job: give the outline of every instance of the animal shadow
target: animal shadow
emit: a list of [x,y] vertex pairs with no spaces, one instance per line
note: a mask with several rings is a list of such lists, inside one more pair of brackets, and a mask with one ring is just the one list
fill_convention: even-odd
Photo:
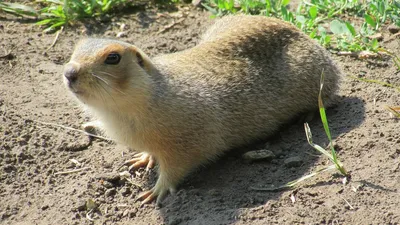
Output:
[[[308,143],[305,135],[303,123],[296,123],[283,129],[275,136],[269,139],[269,144],[266,145],[277,157],[269,161],[264,161],[248,163],[240,157],[244,151],[265,148],[265,142],[232,150],[217,161],[206,166],[188,176],[180,187],[175,195],[171,195],[164,200],[161,211],[167,223],[180,224],[229,224],[237,221],[242,209],[254,209],[261,207],[278,198],[287,191],[263,192],[252,190],[251,187],[277,187],[301,177],[311,170],[318,157],[314,157],[317,153]],[[349,97],[342,97],[338,104],[332,108],[327,109],[327,116],[332,136],[335,138],[359,126],[365,118],[365,108],[361,99]],[[328,142],[319,115],[316,115],[309,123],[313,136],[313,142],[327,147]],[[296,167],[285,166],[285,160],[295,156],[301,158],[301,165]]]

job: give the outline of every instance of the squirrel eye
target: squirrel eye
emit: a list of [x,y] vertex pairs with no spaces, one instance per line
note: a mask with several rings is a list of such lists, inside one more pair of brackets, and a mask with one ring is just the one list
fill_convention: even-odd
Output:
[[109,64],[114,65],[119,63],[121,59],[121,56],[117,53],[110,53],[107,57],[105,61],[104,62],[105,64]]

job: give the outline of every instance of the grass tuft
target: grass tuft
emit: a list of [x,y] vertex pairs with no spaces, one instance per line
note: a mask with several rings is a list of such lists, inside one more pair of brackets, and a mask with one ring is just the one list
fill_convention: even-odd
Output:
[[320,88],[318,98],[318,102],[320,115],[324,130],[329,141],[329,145],[330,151],[325,150],[324,148],[319,145],[315,144],[312,139],[312,135],[311,130],[307,122],[304,125],[305,131],[308,143],[316,150],[326,156],[332,163],[332,164],[326,167],[317,170],[307,175],[301,177],[293,181],[291,181],[281,186],[275,187],[261,187],[263,188],[255,187],[250,187],[250,189],[258,191],[276,191],[295,187],[297,185],[302,182],[319,174],[336,168],[339,173],[344,176],[346,183],[352,176],[348,173],[339,160],[336,153],[331,135],[327,118],[324,105],[322,99],[322,93],[324,82],[324,75],[323,71],[321,75]]
[[[214,14],[219,16],[230,13],[235,13],[256,14],[279,18],[294,24],[303,31],[322,45],[335,51],[352,51],[350,52],[365,51],[378,52],[380,47],[377,39],[373,38],[384,24],[391,23],[400,26],[400,1],[396,0],[369,0],[362,3],[358,0],[305,0],[301,2],[295,10],[288,7],[291,0],[267,0],[263,1],[257,0],[208,0],[203,5]],[[345,20],[348,16],[355,17],[357,21],[361,21],[360,26],[357,26]]]
[[310,145],[314,147],[314,148],[322,153],[327,156],[336,167],[337,169],[343,176],[348,177],[349,175],[338,160],[337,156],[332,139],[325,110],[322,99],[322,93],[324,82],[324,73],[322,72],[321,76],[320,89],[318,98],[318,102],[321,120],[327,137],[328,137],[330,149],[331,150],[330,155],[328,152],[320,151],[322,148],[312,143],[312,135],[307,123],[305,123],[306,129],[307,139]]
[[302,177],[294,181],[292,181],[284,185],[284,187],[292,187],[303,181],[321,173],[332,169],[336,168],[338,172],[346,178],[350,178],[350,175],[343,166],[339,160],[336,153],[331,135],[327,118],[324,105],[323,104],[322,96],[322,92],[324,84],[324,74],[322,71],[321,77],[319,94],[318,101],[320,116],[324,129],[326,135],[329,141],[329,145],[330,151],[325,150],[324,148],[319,145],[315,144],[312,139],[312,135],[311,130],[307,122],[304,124],[306,136],[308,142],[313,148],[321,153],[327,157],[333,164],[324,168],[318,170],[312,173]]
[[80,1],[76,0],[43,0],[32,3],[29,5],[25,5],[14,3],[0,3],[0,11],[13,14],[21,17],[27,16],[36,17],[39,21],[35,24],[45,27],[44,31],[46,32],[58,30],[60,28],[88,18],[99,18],[111,14],[119,8],[129,5],[131,2],[127,0],[84,0]]

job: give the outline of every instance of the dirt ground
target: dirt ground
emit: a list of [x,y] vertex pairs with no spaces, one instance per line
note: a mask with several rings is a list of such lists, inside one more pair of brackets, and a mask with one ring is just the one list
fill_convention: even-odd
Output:
[[[135,153],[125,147],[99,139],[90,142],[85,134],[63,128],[58,125],[80,129],[82,123],[89,120],[66,90],[62,82],[63,65],[69,60],[75,41],[87,35],[114,38],[133,43],[138,46],[151,56],[178,51],[195,46],[200,34],[212,22],[209,13],[187,6],[174,10],[142,10],[101,23],[67,29],[59,35],[57,43],[51,47],[56,34],[45,34],[30,21],[21,21],[4,14],[0,16],[0,122],[0,224],[245,224],[398,224],[400,220],[400,143],[399,120],[393,117],[384,107],[400,105],[400,93],[393,88],[355,80],[352,76],[374,79],[400,86],[400,75],[390,58],[359,60],[345,56],[333,56],[346,75],[341,82],[340,100],[337,106],[328,110],[328,118],[340,159],[352,175],[351,181],[344,186],[341,178],[329,171],[303,183],[294,189],[276,192],[255,191],[250,187],[278,186],[312,172],[328,163],[326,158],[316,153],[307,143],[302,123],[298,123],[282,130],[270,143],[252,148],[266,148],[274,152],[277,157],[269,161],[249,163],[242,159],[240,151],[231,152],[216,162],[189,175],[179,187],[179,191],[174,195],[168,195],[161,208],[151,204],[142,206],[135,200],[138,193],[151,187],[155,183],[156,173],[153,169],[148,175],[142,170],[134,171],[128,181],[118,174],[128,168],[121,164]],[[327,141],[320,120],[316,118],[310,124],[315,142],[326,147]],[[384,47],[400,55],[400,41],[384,29]],[[300,157],[300,161],[291,166],[284,162],[292,157]],[[87,201],[95,201],[98,210],[89,212]],[[82,168],[79,172],[63,174],[58,173]]]

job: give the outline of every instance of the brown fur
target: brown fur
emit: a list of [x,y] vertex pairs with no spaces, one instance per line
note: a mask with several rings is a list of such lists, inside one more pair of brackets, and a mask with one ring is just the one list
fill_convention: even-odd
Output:
[[[79,65],[79,76],[71,91],[83,91],[86,95],[75,94],[102,123],[107,134],[112,138],[136,150],[148,152],[155,157],[159,165],[159,178],[152,192],[163,197],[168,190],[174,190],[176,186],[191,170],[214,159],[229,149],[274,134],[280,126],[288,122],[300,113],[317,109],[321,72],[325,73],[325,82],[323,96],[325,103],[330,104],[338,85],[340,72],[331,60],[327,52],[307,36],[293,26],[280,20],[257,16],[230,16],[221,19],[206,32],[202,41],[196,47],[180,52],[150,59],[136,47],[122,42],[100,39],[88,39],[81,42],[77,46],[70,63]],[[103,52],[116,51],[123,57],[118,65],[104,65]],[[143,65],[139,65],[137,53],[143,58]],[[91,73],[101,77],[102,81],[92,77]]]

